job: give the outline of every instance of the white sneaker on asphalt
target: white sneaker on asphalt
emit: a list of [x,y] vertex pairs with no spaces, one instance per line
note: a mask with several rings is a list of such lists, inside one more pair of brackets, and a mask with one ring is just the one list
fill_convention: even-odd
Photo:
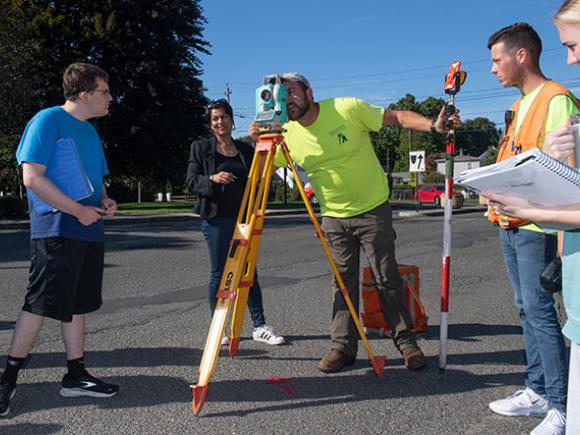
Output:
[[223,346],[229,345],[230,341],[228,336],[226,335],[222,337],[221,344]]
[[533,429],[530,435],[564,435],[566,431],[566,416],[562,413],[556,409],[550,409],[547,415],[541,423],[537,427]]
[[277,334],[271,326],[267,325],[263,325],[263,326],[253,329],[253,340],[266,343],[272,345],[279,345],[285,343],[285,338]]
[[548,415],[548,401],[529,388],[517,391],[505,399],[502,399],[491,402],[488,406],[495,413],[506,416],[537,416],[542,417]]

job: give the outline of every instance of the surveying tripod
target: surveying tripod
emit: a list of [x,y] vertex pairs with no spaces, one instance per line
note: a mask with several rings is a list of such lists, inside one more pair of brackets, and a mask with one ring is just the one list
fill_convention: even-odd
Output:
[[276,151],[279,146],[292,173],[295,181],[331,267],[338,286],[345,300],[352,318],[365,347],[375,375],[380,379],[384,369],[385,357],[374,355],[343,281],[332,256],[312,207],[307,197],[288,149],[279,131],[270,131],[259,136],[228,254],[217,295],[217,303],[211,323],[199,368],[199,376],[198,383],[192,387],[193,392],[192,409],[197,416],[200,412],[207,396],[209,382],[216,367],[221,345],[231,307],[233,306],[229,352],[232,357],[237,353],[250,288],[252,288],[260,240],[263,230],[264,218]]

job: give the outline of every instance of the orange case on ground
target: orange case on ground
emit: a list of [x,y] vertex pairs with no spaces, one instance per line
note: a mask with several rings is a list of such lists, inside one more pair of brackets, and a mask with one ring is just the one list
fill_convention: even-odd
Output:
[[[364,327],[372,332],[377,332],[382,335],[389,335],[390,328],[386,321],[381,308],[379,298],[378,291],[376,287],[375,280],[371,267],[364,267],[362,283],[363,313],[361,313],[362,321]],[[425,332],[427,329],[427,318],[424,307],[420,301],[420,290],[419,267],[410,265],[399,265],[399,272],[405,284],[405,289],[407,305],[412,321],[412,332]]]

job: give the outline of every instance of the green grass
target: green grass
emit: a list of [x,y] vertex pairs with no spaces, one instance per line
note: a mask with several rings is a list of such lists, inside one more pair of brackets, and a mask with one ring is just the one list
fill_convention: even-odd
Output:
[[119,204],[118,215],[130,215],[151,214],[182,213],[191,212],[193,206],[193,202],[181,201],[168,202],[154,202],[132,203],[123,203]]
[[[156,214],[185,213],[191,212],[194,204],[193,202],[181,201],[168,202],[154,202],[132,203],[123,203],[119,204],[119,209],[117,215],[133,215]],[[267,206],[268,209],[294,209],[305,208],[304,203],[295,201],[297,202],[290,202],[286,205],[282,202],[270,202]]]

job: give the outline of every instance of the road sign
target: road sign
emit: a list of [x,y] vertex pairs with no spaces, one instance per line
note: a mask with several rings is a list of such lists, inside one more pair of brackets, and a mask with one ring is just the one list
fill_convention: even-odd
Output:
[[425,151],[410,151],[409,154],[410,161],[409,162],[409,172],[425,172]]

